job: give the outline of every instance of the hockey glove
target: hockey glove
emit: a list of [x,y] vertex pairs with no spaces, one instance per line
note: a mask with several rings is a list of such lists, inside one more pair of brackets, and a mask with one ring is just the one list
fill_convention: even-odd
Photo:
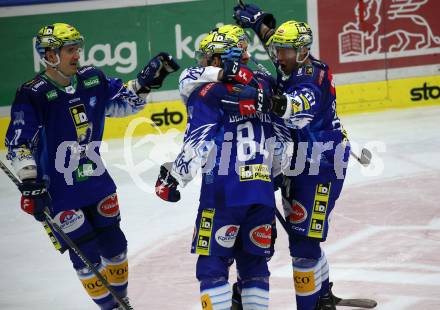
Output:
[[255,87],[258,87],[258,84],[254,78],[253,73],[247,66],[241,64],[237,61],[223,61],[223,75],[221,81],[228,83],[237,83],[246,85],[250,84]]
[[271,101],[272,111],[273,113],[280,117],[283,117],[286,112],[288,103],[287,98],[285,95],[275,95],[271,97]]
[[[292,178],[283,174],[281,174],[275,178],[278,178],[278,180],[275,180],[275,182],[281,190],[281,194],[283,198],[287,199],[288,201],[292,201],[290,200],[293,199],[293,190],[292,188],[293,182]],[[281,176],[283,177],[278,177]]]
[[269,28],[274,29],[276,24],[276,20],[272,14],[263,12],[258,6],[252,4],[248,4],[243,7],[240,5],[234,6],[234,12],[233,17],[236,21],[238,25],[239,25],[243,28],[252,28],[258,35],[260,30],[261,24],[265,24]]
[[137,93],[148,92],[152,89],[157,89],[161,87],[163,82],[167,75],[180,69],[180,67],[168,53],[161,52],[151,60],[137,76],[137,81],[141,88]]
[[20,184],[19,189],[22,193],[21,202],[21,209],[27,213],[33,215],[37,221],[43,222],[46,218],[44,213],[45,209],[50,210],[51,206],[51,199],[45,182],[37,181],[34,179],[29,179],[24,181]]
[[160,171],[155,187],[156,195],[162,199],[166,201],[172,202],[176,202],[180,200],[180,193],[177,188],[178,184],[177,180],[170,174],[170,171],[172,164],[170,161],[160,166]]
[[232,47],[224,52],[221,56],[222,61],[240,61],[241,59],[243,50],[241,48],[237,47]]
[[255,112],[269,113],[271,106],[271,102],[268,93],[264,89],[260,82],[258,89],[254,88],[250,86],[238,84],[233,86],[233,90],[231,94],[225,95],[224,99],[221,100],[222,104],[222,108],[229,114],[236,115],[249,115],[257,113]]
[[291,182],[290,178],[281,173],[280,174],[276,176],[273,180],[274,187],[274,191],[276,191],[281,188],[283,190],[281,191],[287,192],[288,189],[290,189]]

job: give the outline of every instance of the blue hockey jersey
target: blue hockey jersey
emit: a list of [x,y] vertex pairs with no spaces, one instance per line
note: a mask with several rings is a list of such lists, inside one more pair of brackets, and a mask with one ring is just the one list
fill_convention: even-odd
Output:
[[[287,110],[283,118],[286,119],[286,125],[292,128],[292,136],[296,145],[297,152],[303,152],[303,158],[307,159],[307,167],[314,162],[320,162],[320,166],[329,167],[335,165],[335,157],[339,162],[342,160],[347,161],[349,149],[346,134],[336,113],[336,96],[335,87],[332,75],[327,65],[311,57],[312,63],[309,65],[304,65],[293,71],[287,79],[279,74],[277,83],[279,92],[285,94],[288,100],[288,105]],[[297,157],[302,158],[298,153],[292,160],[293,167]],[[309,173],[306,168],[305,173]],[[299,146],[302,142],[303,146]]]
[[11,108],[11,122],[7,131],[6,142],[8,149],[8,158],[16,164],[27,159],[35,160],[39,179],[48,180],[48,190],[52,198],[54,212],[84,207],[96,203],[105,196],[115,192],[116,186],[106,170],[100,157],[99,148],[103,135],[105,116],[121,117],[138,112],[144,107],[145,101],[125,88],[121,80],[108,78],[98,69],[89,66],[81,68],[73,78],[70,86],[66,87],[58,85],[43,73],[39,74],[32,80],[22,85],[18,90]]
[[278,129],[277,124],[273,124],[271,115],[259,113],[249,116],[226,115],[221,108],[221,100],[231,89],[232,85],[217,83],[208,83],[198,88],[192,92],[187,101],[188,121],[182,150],[174,162],[171,173],[178,180],[180,185],[184,186],[195,177],[198,169],[202,166],[202,185],[200,199],[202,205],[234,207],[256,204],[266,205],[271,207],[275,206],[273,183],[272,184],[273,169],[279,168],[280,159],[276,150],[280,148],[281,139],[276,136],[288,136],[289,132],[282,127]]

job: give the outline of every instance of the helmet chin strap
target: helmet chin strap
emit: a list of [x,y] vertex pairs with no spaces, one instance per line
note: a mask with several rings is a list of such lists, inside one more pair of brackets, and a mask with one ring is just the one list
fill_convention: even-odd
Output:
[[[310,54],[310,50],[308,48],[307,50],[307,54],[302,58],[304,59],[301,59],[299,58],[300,54],[299,48],[298,51],[296,55],[296,61],[298,64],[302,64],[306,61]],[[301,49],[303,49],[306,47],[301,47]]]
[[52,62],[48,61],[44,56],[42,59],[44,63],[54,69],[57,73],[58,74],[63,78],[69,80],[73,77],[69,76],[68,76],[61,72],[61,71],[58,67],[60,63],[60,58],[58,52],[54,55],[56,55],[56,62]]

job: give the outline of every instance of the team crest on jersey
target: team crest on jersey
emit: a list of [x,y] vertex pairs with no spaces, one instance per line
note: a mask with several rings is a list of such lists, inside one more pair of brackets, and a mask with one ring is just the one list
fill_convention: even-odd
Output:
[[96,96],[94,96],[90,98],[89,103],[90,107],[93,107],[91,108],[95,107],[97,100]]
[[76,130],[78,143],[81,143],[86,142],[89,137],[91,137],[91,133],[92,129],[89,125],[89,123],[84,104],[79,104],[69,108],[74,124]]

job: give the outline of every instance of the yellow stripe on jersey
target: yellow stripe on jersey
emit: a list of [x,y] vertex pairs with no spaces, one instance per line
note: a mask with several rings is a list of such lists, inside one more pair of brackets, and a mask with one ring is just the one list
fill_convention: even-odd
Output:
[[299,95],[299,96],[301,99],[303,103],[303,110],[309,110],[310,108],[310,103],[308,99],[302,94]]
[[196,254],[210,256],[210,244],[212,237],[213,221],[215,213],[215,209],[205,209],[202,211],[200,223],[197,236]]
[[330,193],[331,183],[326,184],[318,184],[316,187],[314,202],[308,236],[314,238],[322,238],[323,236],[325,222],[328,204],[329,197]]

